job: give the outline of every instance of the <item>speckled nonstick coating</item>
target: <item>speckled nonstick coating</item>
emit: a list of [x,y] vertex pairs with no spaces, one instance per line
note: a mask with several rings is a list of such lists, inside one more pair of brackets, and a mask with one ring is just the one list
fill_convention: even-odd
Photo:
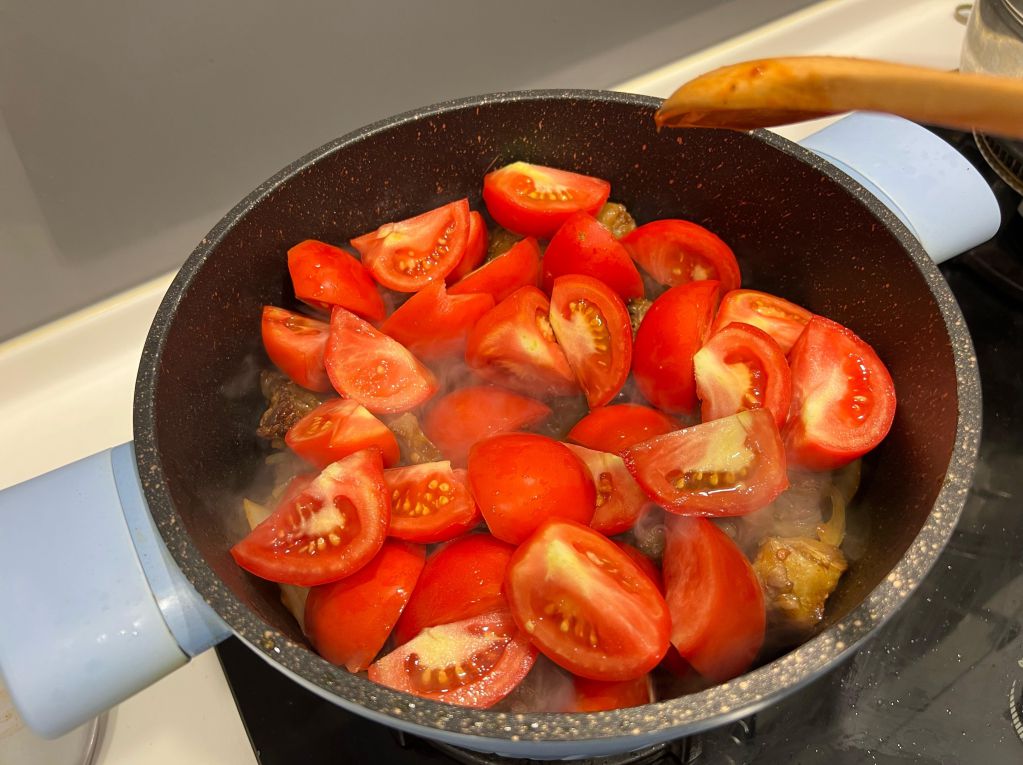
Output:
[[[458,744],[520,756],[545,757],[622,751],[726,723],[788,694],[836,665],[903,605],[948,540],[964,503],[978,448],[981,400],[974,353],[963,317],[938,270],[900,222],[859,185],[806,150],[768,133],[655,130],[652,118],[657,99],[590,90],[501,93],[451,102],[400,115],[349,134],[298,160],[252,192],[206,236],[175,278],[151,328],[141,363],[135,397],[135,440],[139,470],[152,512],[174,558],[199,592],[235,631],[272,661],[339,703],[409,730],[424,726]],[[624,202],[640,222],[662,217],[683,217],[706,225],[734,247],[746,285],[774,292],[847,325],[874,346],[893,374],[900,404],[890,436],[870,457],[857,505],[870,519],[870,539],[829,604],[826,629],[802,647],[729,683],[693,695],[642,707],[597,714],[509,714],[461,709],[393,692],[329,664],[312,652],[278,599],[276,587],[248,575],[234,564],[227,550],[245,531],[238,499],[253,482],[266,452],[253,433],[262,407],[256,376],[264,363],[259,328],[262,304],[292,304],[284,252],[304,237],[337,242],[464,195],[479,207],[482,175],[489,169],[519,159],[572,169],[611,180],[614,199]]]

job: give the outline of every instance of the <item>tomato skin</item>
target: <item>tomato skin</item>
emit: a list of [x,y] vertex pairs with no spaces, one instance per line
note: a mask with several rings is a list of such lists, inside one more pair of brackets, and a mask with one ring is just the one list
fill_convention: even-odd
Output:
[[396,468],[384,471],[384,476],[391,493],[392,508],[389,535],[404,540],[423,543],[435,543],[451,540],[481,523],[482,517],[468,489],[467,476],[464,470],[453,471],[449,462],[443,461]]
[[571,395],[579,392],[578,384],[562,349],[557,343],[549,320],[550,302],[538,288],[526,286],[519,289],[482,317],[468,336],[465,360],[470,369],[488,381],[533,395]]
[[[896,407],[896,394],[891,375],[872,347],[842,325],[819,316],[813,316],[788,355],[792,373],[793,396],[785,436],[787,454],[793,463],[815,470],[833,469],[847,464],[877,446],[890,430]],[[863,398],[861,402],[854,401],[855,396]]]
[[594,450],[618,454],[629,447],[656,436],[671,432],[679,428],[678,423],[671,417],[655,409],[637,404],[618,404],[616,405],[594,408],[574,425],[567,435],[568,440]]
[[431,406],[423,421],[423,430],[427,436],[454,465],[465,465],[470,446],[493,435],[524,429],[543,421],[552,414],[550,407],[539,401],[495,386],[483,385],[457,389],[440,398]]
[[446,290],[443,281],[437,281],[417,292],[391,314],[380,327],[380,331],[396,340],[422,361],[434,361],[464,353],[467,336],[470,330],[482,316],[495,306],[491,295],[481,294],[451,295]]
[[305,240],[288,250],[288,266],[297,299],[328,312],[336,304],[368,320],[377,321],[384,318],[386,311],[382,298],[372,277],[364,265],[342,249],[317,240]]
[[384,224],[376,230],[351,240],[352,246],[359,251],[363,262],[378,282],[384,286],[400,292],[414,292],[437,280],[443,280],[458,264],[464,255],[469,234],[469,209],[467,199],[461,199],[405,220]]
[[613,235],[591,215],[586,213],[577,213],[566,220],[553,236],[544,254],[542,261],[544,290],[550,293],[556,278],[571,274],[582,274],[599,280],[625,300],[645,296],[642,279],[627,251]]
[[548,658],[574,674],[594,680],[622,681],[641,677],[660,662],[669,645],[670,620],[665,600],[647,575],[609,539],[584,525],[553,517],[542,524],[513,554],[506,576],[505,591],[511,611],[520,628]]
[[701,417],[704,422],[734,414],[745,409],[764,408],[771,411],[780,430],[787,418],[792,392],[791,374],[784,353],[771,336],[754,326],[736,322],[717,331],[693,357],[698,397],[702,400]]
[[716,682],[723,682],[739,675],[750,667],[764,642],[766,615],[762,590],[752,566],[732,540],[711,522],[702,518],[671,517],[667,520],[666,541],[663,568],[668,606],[671,612],[672,631],[671,640],[683,658],[704,676]]
[[573,676],[573,698],[564,712],[599,712],[645,705],[654,701],[648,674],[631,680],[621,681],[602,681]]
[[336,307],[332,312],[329,337],[324,359],[330,381],[335,389],[343,396],[357,401],[372,412],[397,413],[406,411],[419,405],[434,395],[438,386],[433,374],[402,345],[344,309]]
[[447,543],[438,549],[428,558],[416,588],[394,630],[395,643],[399,645],[406,643],[428,627],[455,622],[508,607],[502,591],[506,570],[514,548],[488,534],[479,533],[466,535]]
[[773,417],[768,410],[756,409],[697,425],[652,439],[625,450],[622,456],[627,467],[650,498],[670,512],[683,515],[732,516],[745,514],[770,504],[788,485],[784,447]]
[[723,291],[738,289],[741,279],[739,267],[731,248],[706,228],[689,221],[674,219],[663,219],[640,226],[621,239],[621,243],[636,262],[660,284],[671,286],[707,279],[719,281]]
[[740,322],[754,326],[769,334],[777,343],[784,353],[788,353],[814,314],[800,306],[777,296],[755,290],[737,289],[725,293],[710,331],[712,335],[732,322]]
[[583,462],[590,474],[596,491],[595,511],[590,523],[590,527],[608,536],[619,534],[632,528],[647,502],[646,494],[633,478],[618,455],[593,450],[567,442],[567,447]]
[[717,305],[720,287],[717,281],[703,280],[672,287],[655,300],[645,315],[636,335],[633,347],[633,372],[639,392],[654,406],[671,413],[692,411],[696,404],[696,387],[692,358],[704,343]]
[[[351,455],[328,466],[303,490],[288,503],[280,505],[269,517],[231,548],[231,555],[239,566],[253,574],[276,582],[308,587],[333,582],[353,574],[369,562],[383,546],[390,517],[389,494],[384,480],[382,459],[378,449],[368,449]],[[329,538],[335,534],[340,540],[339,545]]]
[[468,468],[470,489],[492,534],[497,538],[513,544],[520,544],[547,518],[565,518],[589,525],[594,515],[596,493],[593,481],[586,467],[567,446],[545,436],[523,433],[513,433],[495,436],[472,445],[469,453]]
[[352,673],[367,669],[383,646],[412,593],[425,562],[425,547],[388,539],[372,560],[354,574],[342,580],[312,588],[306,601],[304,616],[305,629],[316,651],[331,663],[345,666]]
[[[369,680],[394,689],[426,698],[471,708],[489,708],[506,696],[524,679],[536,660],[536,650],[516,627],[508,611],[497,611],[457,622],[429,628],[408,643],[402,645],[369,667]],[[459,685],[456,672],[459,667],[479,677]],[[495,654],[489,651],[496,651],[496,662],[482,676],[478,676],[479,663],[495,661]],[[446,686],[439,681],[441,669],[444,673]],[[429,686],[424,688],[424,676]]]
[[545,239],[550,238],[568,217],[580,211],[594,215],[607,200],[610,193],[610,184],[604,180],[567,171],[523,162],[514,162],[485,175],[483,183],[483,197],[489,212],[496,222],[513,232]]
[[353,400],[340,398],[327,401],[306,415],[289,429],[285,437],[286,444],[301,457],[322,470],[329,464],[366,448],[375,447],[381,451],[384,465],[389,466],[397,463],[400,458],[399,446],[393,432],[366,409]]
[[619,540],[612,540],[648,577],[662,594],[664,593],[664,583],[661,571],[654,561],[633,545],[627,543]]
[[555,336],[591,407],[605,405],[618,394],[628,378],[632,359],[632,335],[629,314],[621,298],[601,281],[585,275],[559,276],[554,282],[551,300],[550,321]]
[[466,275],[449,289],[449,294],[454,295],[481,293],[490,294],[498,304],[523,286],[538,286],[540,271],[540,248],[535,238],[528,237],[515,243],[510,249]]
[[324,352],[328,341],[329,327],[326,323],[276,307],[267,305],[263,307],[261,323],[262,340],[268,356],[273,363],[294,382],[303,387],[320,392],[331,391],[330,381],[324,366]]
[[466,247],[462,258],[446,278],[447,285],[452,285],[470,273],[479,266],[487,252],[488,240],[488,233],[485,221],[480,213],[476,211],[469,211],[469,224]]

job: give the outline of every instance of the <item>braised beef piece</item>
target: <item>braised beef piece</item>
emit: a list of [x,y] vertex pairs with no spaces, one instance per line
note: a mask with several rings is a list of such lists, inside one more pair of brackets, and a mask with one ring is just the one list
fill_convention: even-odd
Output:
[[597,214],[595,219],[611,232],[616,239],[620,239],[635,229],[637,224],[624,205],[614,202],[606,202]]
[[517,242],[523,238],[521,235],[512,232],[500,226],[495,225],[489,232],[488,245],[488,249],[486,257],[488,261],[506,252]]
[[647,312],[651,306],[653,301],[645,298],[632,298],[627,301],[627,308],[629,313],[633,337],[635,339],[636,334],[641,323]]
[[835,589],[841,576],[848,566],[845,556],[839,548],[831,544],[807,537],[767,537],[762,543],[753,565],[763,587],[769,623],[785,633],[807,635],[817,626],[823,617],[826,600]]
[[417,418],[410,411],[400,415],[384,418],[385,422],[395,435],[399,444],[403,464],[420,464],[444,460],[442,453],[425,435]]
[[329,396],[322,395],[306,389],[298,385],[276,369],[262,371],[260,375],[260,387],[268,405],[260,420],[257,435],[268,440],[282,439],[290,428],[301,418],[325,401]]

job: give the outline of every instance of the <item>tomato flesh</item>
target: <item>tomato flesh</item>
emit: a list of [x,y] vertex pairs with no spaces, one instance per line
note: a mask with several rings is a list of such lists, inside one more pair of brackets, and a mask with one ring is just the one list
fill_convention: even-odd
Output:
[[469,224],[466,247],[463,256],[456,266],[446,277],[447,284],[451,285],[470,273],[479,266],[486,254],[488,246],[488,233],[485,221],[480,213],[476,211],[469,211]]
[[322,470],[329,464],[366,448],[375,447],[381,451],[384,466],[396,465],[400,457],[399,447],[393,432],[364,407],[351,399],[334,399],[324,403],[305,416],[289,429],[285,437],[286,444],[300,456]]
[[702,226],[689,221],[674,219],[666,219],[651,222],[637,228],[622,238],[621,243],[636,262],[660,284],[671,286],[702,280],[714,280],[720,282],[723,291],[736,289],[740,286],[741,274],[734,253],[720,238]]
[[382,298],[368,270],[357,260],[342,249],[317,240],[306,240],[288,250],[288,266],[297,299],[329,312],[336,304],[368,320],[376,321],[384,318],[386,311]]
[[412,593],[425,562],[425,547],[388,539],[374,558],[357,572],[343,580],[311,588],[306,601],[304,616],[305,630],[318,653],[332,663],[345,666],[352,673],[366,670],[380,651]]
[[270,360],[295,383],[311,390],[322,392],[331,390],[330,380],[324,367],[324,355],[329,333],[329,326],[323,322],[273,306],[263,306],[261,330],[264,347]]
[[522,287],[538,285],[540,270],[540,248],[535,238],[528,237],[515,243],[510,249],[468,274],[449,289],[449,294],[454,295],[482,293],[491,295],[497,304]]
[[387,318],[380,327],[380,331],[396,340],[422,361],[433,361],[463,354],[469,331],[482,316],[495,306],[494,299],[488,294],[451,295],[446,290],[443,282],[439,281],[429,285],[413,295]]
[[754,409],[660,436],[629,448],[622,455],[626,465],[650,498],[671,512],[684,515],[733,516],[746,514],[769,504],[788,486],[784,448],[774,419],[768,410]]
[[711,335],[735,321],[754,326],[764,331],[774,339],[785,354],[789,353],[793,345],[814,314],[791,302],[777,296],[754,290],[738,289],[727,292],[722,299],[711,330]]
[[617,455],[593,450],[573,444],[565,444],[586,466],[595,486],[595,511],[589,525],[597,531],[608,536],[625,532],[633,526],[648,501],[645,493],[632,477],[621,458]]
[[385,471],[384,476],[391,493],[391,521],[389,531],[390,536],[414,542],[429,543],[448,541],[478,525],[482,519],[478,509],[469,492],[465,470],[453,471],[449,462],[443,461],[396,468]]
[[552,238],[542,260],[544,289],[550,293],[556,278],[571,274],[579,274],[589,276],[603,283],[623,300],[644,296],[644,289],[642,279],[627,251],[613,235],[591,215],[584,213],[577,213],[565,221]]
[[671,432],[679,428],[678,423],[671,417],[655,409],[637,404],[617,404],[593,409],[573,426],[566,439],[594,450],[618,454],[625,449],[655,436]]
[[670,622],[666,603],[651,580],[615,544],[589,527],[561,519],[545,521],[515,552],[508,567],[505,589],[510,607],[518,625],[548,658],[577,675],[594,680],[628,680],[643,676],[659,662],[668,649]]

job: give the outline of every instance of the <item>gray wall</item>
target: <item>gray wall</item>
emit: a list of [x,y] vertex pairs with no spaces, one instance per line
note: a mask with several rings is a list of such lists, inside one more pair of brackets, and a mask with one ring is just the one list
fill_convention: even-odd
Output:
[[492,3],[468,0],[433,2],[234,2],[19,2],[0,0],[0,338],[11,336],[177,266],[206,231],[238,198],[293,158],[349,130],[389,114],[448,98],[522,87],[607,87],[811,3],[807,0],[652,0],[629,3],[594,0]]

